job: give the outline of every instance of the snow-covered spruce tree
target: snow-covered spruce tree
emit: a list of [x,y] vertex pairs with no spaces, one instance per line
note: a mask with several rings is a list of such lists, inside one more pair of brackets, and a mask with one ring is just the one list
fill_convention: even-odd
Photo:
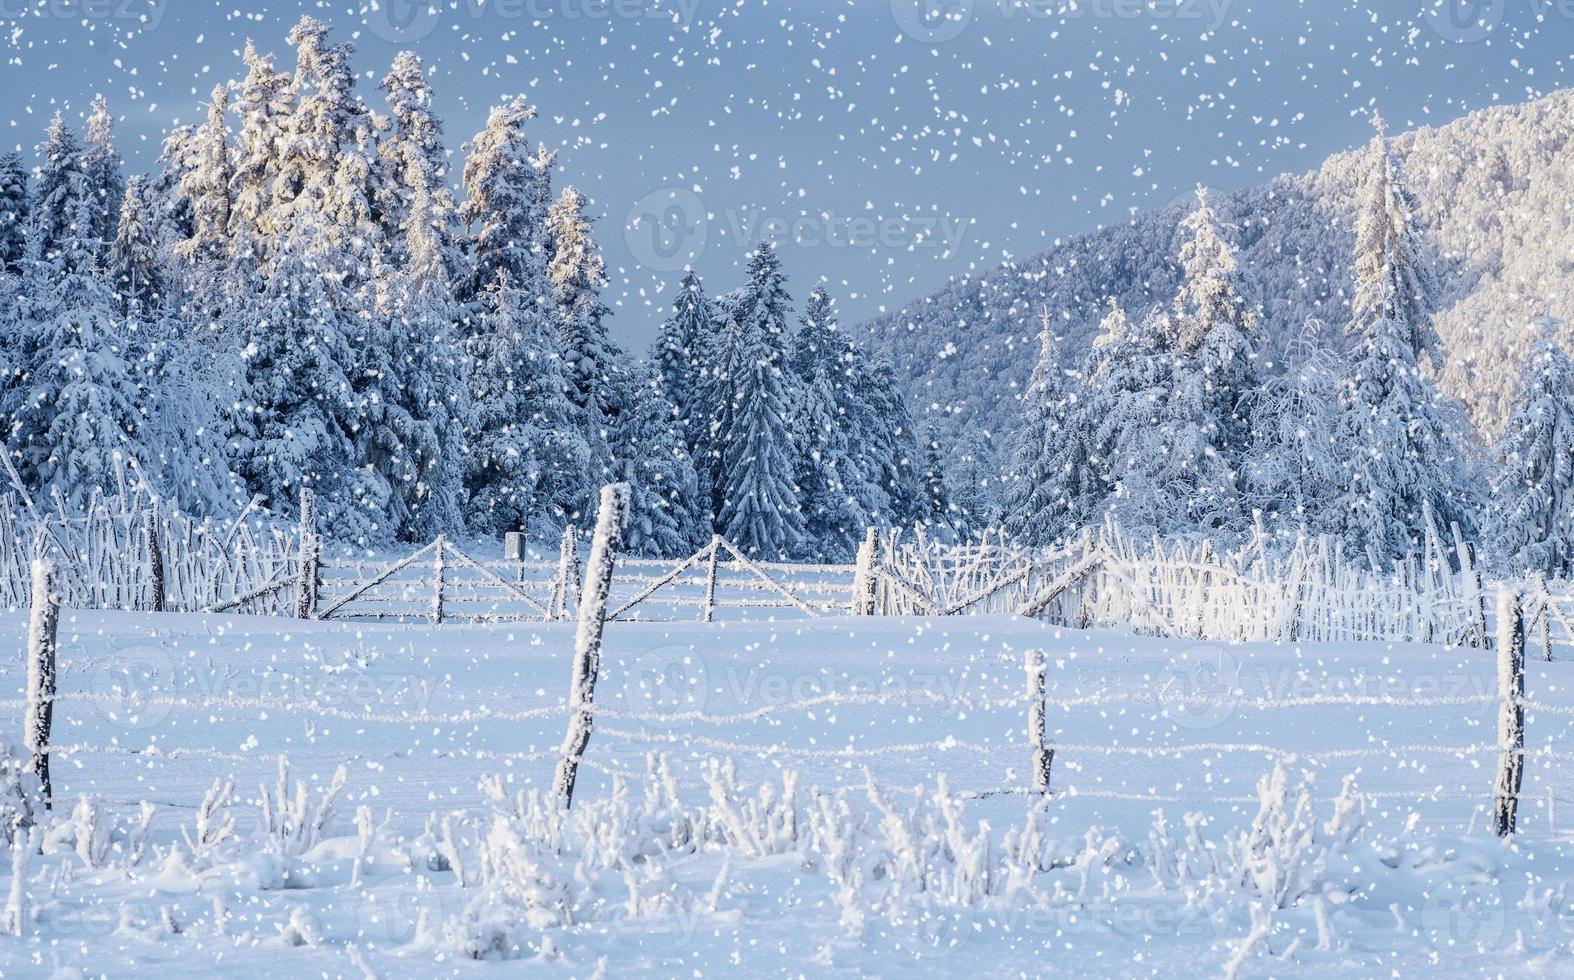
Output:
[[355,316],[334,307],[333,268],[324,268],[314,249],[324,236],[311,227],[309,212],[279,247],[267,287],[252,307],[229,311],[242,345],[241,397],[237,400],[232,441],[233,466],[251,492],[262,494],[276,513],[292,513],[302,486],[316,489],[320,525],[325,532],[352,541],[373,541],[387,537],[382,516],[388,509],[387,484],[357,464],[354,436],[363,423],[363,409],[352,386],[355,358],[350,339],[360,327]]
[[665,394],[658,374],[641,366],[633,371],[638,384],[632,406],[620,416],[611,436],[616,481],[630,484],[631,498],[624,542],[633,553],[659,557],[686,557],[708,540],[709,524],[676,410]]
[[658,337],[652,349],[651,358],[659,374],[663,390],[674,406],[683,429],[686,444],[692,452],[701,444],[709,415],[703,402],[705,385],[715,341],[711,304],[704,292],[700,277],[688,269],[681,280],[673,304],[673,315],[662,323]]
[[922,430],[920,452],[920,474],[924,488],[925,512],[922,523],[927,526],[943,532],[952,530],[952,509],[947,482],[946,456],[938,429],[931,420],[925,424]]
[[1060,363],[1059,338],[1055,336],[1052,319],[1047,312],[1040,317],[1039,358],[1022,400],[1022,424],[1012,435],[1010,441],[1011,468],[1008,474],[1004,507],[1006,528],[1017,540],[1034,545],[1049,544],[1066,529],[1065,500],[1058,484],[1058,472],[1066,461],[1058,456],[1054,445],[1066,416],[1066,388]]
[[20,152],[14,151],[0,155],[0,276],[21,276],[26,250],[30,208],[28,177]]
[[578,515],[591,455],[573,405],[569,400],[556,326],[523,289],[517,289],[500,270],[497,283],[477,297],[485,309],[464,341],[469,368],[468,453],[466,459],[467,519],[473,532],[494,536],[520,529],[537,539],[549,540]]
[[[148,458],[138,439],[141,416],[134,370],[123,355],[129,346],[120,333],[111,292],[85,271],[67,271],[57,263],[39,263],[39,273],[28,277],[31,296],[20,384],[9,392],[6,407],[11,426],[9,448],[25,483],[36,490],[58,489],[72,506],[86,502],[95,489],[113,489],[120,469],[116,457]],[[62,257],[72,254],[76,246],[64,242],[55,254]]]
[[[295,233],[300,223],[320,240],[311,244],[318,263],[332,261],[334,291],[347,296],[358,295],[371,276],[373,260],[382,243],[372,201],[379,195],[375,184],[376,126],[370,110],[354,91],[355,76],[350,64],[353,45],[327,43],[328,27],[314,18],[304,17],[293,27],[288,40],[296,46],[298,62],[291,89],[295,106],[282,147],[270,221],[276,236]],[[338,305],[347,309],[348,301],[340,298]]]
[[1498,463],[1491,482],[1492,495],[1486,525],[1487,536],[1498,559],[1517,573],[1536,571],[1551,577],[1567,576],[1574,567],[1574,365],[1556,337],[1560,322],[1548,315],[1538,327],[1539,339],[1531,348],[1519,371],[1521,382],[1503,439],[1497,448]]
[[951,502],[951,525],[961,540],[974,539],[1001,524],[1000,468],[986,434],[976,430],[969,430],[958,447],[947,475],[947,493]]
[[599,297],[606,283],[605,263],[594,239],[590,221],[584,212],[586,200],[574,187],[567,187],[547,213],[547,232],[553,248],[547,271],[555,299],[571,389],[570,393],[591,426],[611,425],[622,410],[626,387],[621,377],[621,353],[607,336],[603,320],[608,310]]
[[433,94],[420,58],[409,51],[399,53],[381,86],[387,97],[392,128],[379,144],[378,152],[385,173],[378,185],[383,197],[377,202],[384,229],[388,265],[400,269],[417,254],[421,261],[435,267],[413,270],[418,279],[425,281],[440,278],[446,285],[461,271],[456,236],[456,206],[447,183],[448,165],[442,140],[443,124],[433,108]]
[[207,117],[193,135],[189,148],[192,167],[180,176],[178,188],[191,207],[194,234],[176,247],[176,254],[195,270],[189,280],[202,285],[203,302],[216,304],[219,299],[217,278],[229,253],[229,232],[233,176],[227,119],[229,99],[227,86],[219,83],[212,91]]
[[150,211],[154,239],[167,274],[173,279],[179,279],[183,265],[175,254],[179,244],[190,239],[195,234],[195,220],[190,201],[180,191],[180,185],[186,173],[196,166],[193,152],[195,129],[190,126],[181,126],[172,130],[163,142],[157,168],[146,186],[146,200]]
[[1257,317],[1239,293],[1235,251],[1222,235],[1205,188],[1198,187],[1198,208],[1181,223],[1190,236],[1179,252],[1185,277],[1172,306],[1178,331],[1177,348],[1194,362],[1183,365],[1189,370],[1200,370],[1203,389],[1203,420],[1212,444],[1231,466],[1238,467],[1248,444],[1248,399],[1257,384],[1253,346],[1257,338]]
[[1286,371],[1265,381],[1253,401],[1251,418],[1252,448],[1242,473],[1246,497],[1253,509],[1261,511],[1271,527],[1289,532],[1301,530],[1316,534],[1333,531],[1343,472],[1336,437],[1340,419],[1340,389],[1347,368],[1342,358],[1319,343],[1324,330],[1316,321],[1309,323],[1301,339],[1288,345]]
[[273,239],[279,230],[273,226],[274,185],[294,109],[291,76],[275,67],[273,54],[260,55],[248,39],[244,53],[247,75],[241,84],[234,105],[239,121],[232,181],[229,231],[232,278],[243,292],[261,287],[255,276],[269,261]]
[[460,284],[460,298],[466,300],[496,285],[502,272],[531,305],[547,306],[552,300],[545,270],[551,255],[545,220],[550,203],[550,174],[554,156],[543,148],[534,148],[524,133],[526,124],[535,118],[536,110],[521,96],[492,109],[485,128],[465,145],[467,156],[462,177],[465,199],[459,214],[467,230],[470,265],[467,278]]
[[95,230],[98,226],[96,211],[98,206],[83,168],[81,143],[58,111],[49,125],[44,142],[37,149],[39,164],[28,244],[30,259],[51,264],[60,275],[90,270],[96,257]]
[[[905,403],[895,369],[888,355],[883,352],[870,353],[852,346],[847,374],[851,391],[843,414],[851,418],[848,438],[854,470],[848,474],[847,487],[872,524],[907,528],[923,518],[923,488],[917,464],[918,450],[916,426]],[[990,494],[998,493],[998,478],[990,483]],[[994,497],[992,508],[998,517],[998,496]]]
[[1066,427],[1088,432],[1090,468],[1095,478],[1069,505],[1072,525],[1095,526],[1113,514],[1124,529],[1141,535],[1158,532],[1161,513],[1166,521],[1173,516],[1163,512],[1175,502],[1155,499],[1156,489],[1148,485],[1141,456],[1154,448],[1143,440],[1158,423],[1169,380],[1167,339],[1158,313],[1132,320],[1119,305],[1112,302],[1089,355],[1087,396],[1080,409],[1069,414]]
[[795,477],[804,520],[804,554],[822,561],[849,559],[874,519],[863,511],[858,496],[869,497],[867,489],[860,496],[847,482],[861,478],[849,449],[851,423],[858,421],[858,414],[845,412],[851,392],[847,374],[852,350],[838,330],[825,289],[819,285],[808,295],[790,360],[797,383],[792,422],[796,447]]
[[723,387],[729,400],[714,442],[716,474],[719,479],[717,530],[746,554],[772,561],[795,554],[802,545],[803,523],[793,471],[794,452],[790,415],[793,394],[785,354],[789,302],[779,261],[772,246],[762,241],[751,256],[746,286],[737,309],[736,326],[723,341],[737,346],[726,358]]
[[137,174],[128,182],[114,236],[103,262],[102,277],[113,293],[116,311],[122,316],[138,319],[161,315],[164,298],[163,276],[147,215],[145,200],[144,178]]
[[114,120],[105,97],[99,96],[93,100],[88,118],[84,145],[81,158],[81,167],[88,193],[96,203],[91,210],[92,222],[89,234],[96,247],[95,258],[101,255],[113,238],[125,188],[121,157],[113,142]]
[[1355,290],[1348,327],[1351,367],[1344,384],[1338,441],[1345,463],[1337,525],[1349,552],[1383,564],[1416,551],[1422,538],[1425,507],[1429,503],[1440,521],[1472,526],[1473,505],[1465,480],[1463,452],[1437,391],[1420,373],[1419,360],[1424,354],[1438,359],[1440,343],[1431,321],[1434,285],[1421,249],[1413,198],[1380,124],[1369,149],[1370,170],[1360,204],[1356,238]]

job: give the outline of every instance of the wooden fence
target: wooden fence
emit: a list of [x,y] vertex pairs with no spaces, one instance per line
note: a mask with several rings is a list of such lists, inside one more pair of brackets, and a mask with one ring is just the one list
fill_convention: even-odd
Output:
[[[1383,573],[1349,564],[1336,541],[1304,538],[1289,549],[1271,549],[1261,539],[1240,550],[1218,554],[1207,543],[1137,542],[1108,527],[1053,550],[1029,551],[997,534],[963,546],[932,540],[921,533],[869,531],[852,565],[757,561],[719,536],[682,561],[622,558],[613,581],[610,620],[843,615],[920,616],[1021,613],[1076,627],[1106,627],[1224,642],[1420,641],[1484,646],[1492,626],[1491,591],[1456,528],[1448,538],[1429,532],[1424,553]],[[581,540],[567,530],[556,561],[503,559],[443,538],[393,560],[367,560],[324,544],[307,521],[294,527],[264,520],[251,511],[228,523],[200,521],[124,494],[95,500],[81,512],[71,512],[57,499],[49,511],[14,497],[0,498],[0,601],[16,609],[28,604],[31,560],[46,553],[56,563],[62,603],[75,607],[464,623],[570,618],[579,585]],[[1535,580],[1511,583],[1523,594],[1528,638],[1544,650],[1574,641],[1574,596],[1567,585]]]

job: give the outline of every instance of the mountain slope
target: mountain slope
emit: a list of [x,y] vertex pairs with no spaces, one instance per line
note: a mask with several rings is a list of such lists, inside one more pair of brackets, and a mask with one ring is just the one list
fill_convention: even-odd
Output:
[[[1574,179],[1574,91],[1564,91],[1533,102],[1479,111],[1442,127],[1420,129],[1394,138],[1417,196],[1440,288],[1438,326],[1448,352],[1438,377],[1444,391],[1463,400],[1484,439],[1497,437],[1515,391],[1518,357],[1528,344],[1528,323],[1548,310],[1565,321],[1564,341],[1574,340],[1573,221]],[[1077,237],[1054,249],[979,276],[960,277],[921,301],[863,325],[896,361],[920,418],[946,412],[940,428],[955,437],[964,425],[992,433],[997,453],[1018,419],[1016,402],[1032,371],[1039,312],[1047,310],[1061,326],[1065,364],[1075,366],[1096,332],[1108,296],[1114,296],[1134,315],[1171,298],[1179,280],[1177,225],[1189,207],[1178,205],[1141,215],[1130,223]],[[1306,334],[1340,346],[1349,293],[1354,199],[1364,168],[1361,149],[1332,156],[1318,170],[1215,197],[1215,206],[1240,251],[1244,293],[1263,313],[1264,356],[1276,363],[1293,340]]]

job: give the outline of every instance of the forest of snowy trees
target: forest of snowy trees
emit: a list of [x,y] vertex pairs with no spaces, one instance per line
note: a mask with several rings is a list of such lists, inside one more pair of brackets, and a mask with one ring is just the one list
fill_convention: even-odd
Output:
[[1277,532],[1327,534],[1342,542],[1346,558],[1381,570],[1422,551],[1425,534],[1454,524],[1485,539],[1492,557],[1512,569],[1564,576],[1574,564],[1574,377],[1550,315],[1532,326],[1537,339],[1518,368],[1520,381],[1502,443],[1472,460],[1467,454],[1470,425],[1464,412],[1439,394],[1422,367],[1442,368],[1444,352],[1433,322],[1437,288],[1423,248],[1418,206],[1381,124],[1367,151],[1356,225],[1351,298],[1341,351],[1319,344],[1320,324],[1309,324],[1307,341],[1292,347],[1288,369],[1273,375],[1264,367],[1257,312],[1243,297],[1237,261],[1203,190],[1196,209],[1182,224],[1181,283],[1172,302],[1132,319],[1114,300],[1080,369],[1066,371],[1051,317],[1043,317],[1039,363],[1023,399],[1025,417],[1014,432],[1003,514],[1007,526],[1019,539],[1045,545],[1110,521],[1130,535],[1204,536],[1227,545],[1261,527]]
[[417,55],[401,53],[380,85],[387,107],[377,112],[356,90],[351,45],[331,42],[326,25],[308,16],[292,29],[293,71],[248,44],[242,81],[214,86],[203,121],[168,135],[156,174],[126,177],[114,144],[111,107],[96,100],[81,135],[57,113],[30,168],[16,152],[0,159],[0,328],[7,452],[26,491],[78,507],[95,492],[134,478],[193,513],[233,514],[255,495],[276,515],[290,517],[302,488],[313,488],[324,532],[362,546],[463,531],[490,536],[519,528],[546,539],[582,518],[602,482],[626,479],[634,490],[629,545],[644,554],[686,554],[719,533],[758,557],[847,557],[865,528],[945,519],[945,498],[929,493],[917,438],[890,367],[849,343],[822,288],[809,293],[797,322],[780,261],[767,243],[754,250],[743,286],[712,298],[692,272],[682,280],[649,362],[630,355],[608,337],[601,293],[606,276],[585,197],[570,186],[554,193],[555,154],[528,136],[535,109],[519,97],[495,108],[453,174],[427,75]]

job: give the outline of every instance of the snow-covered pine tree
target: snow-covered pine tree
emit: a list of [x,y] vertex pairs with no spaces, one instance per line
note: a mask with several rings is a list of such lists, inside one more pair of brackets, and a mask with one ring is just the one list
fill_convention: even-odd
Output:
[[92,100],[81,159],[81,167],[88,193],[94,200],[90,238],[96,244],[95,259],[104,253],[113,237],[121,207],[125,187],[121,157],[113,142],[114,119],[103,95]]
[[1158,531],[1159,510],[1171,505],[1172,501],[1155,501],[1143,478],[1141,454],[1151,450],[1141,439],[1157,423],[1168,383],[1168,351],[1158,315],[1149,315],[1133,321],[1113,299],[1087,359],[1086,398],[1067,415],[1065,430],[1084,433],[1089,448],[1087,469],[1064,472],[1061,477],[1089,476],[1086,486],[1056,493],[1068,499],[1068,526],[1096,526],[1113,513],[1125,529],[1139,533]]
[[461,178],[466,198],[459,212],[467,230],[470,262],[468,278],[461,283],[460,298],[467,301],[495,285],[501,272],[529,304],[545,308],[552,300],[545,270],[551,255],[545,220],[550,203],[550,174],[554,156],[544,148],[534,148],[524,132],[526,124],[536,117],[536,110],[521,96],[492,109],[485,128],[464,146],[468,154]]
[[[50,272],[29,276],[30,297],[20,384],[8,393],[6,409],[12,427],[9,448],[25,483],[36,490],[58,489],[70,505],[82,505],[94,491],[114,488],[123,458],[148,459],[138,439],[141,416],[134,370],[123,355],[128,345],[119,332],[111,292],[85,271],[65,271],[61,261],[39,265]],[[64,260],[77,247],[63,244],[55,254]]]
[[849,449],[850,423],[857,419],[842,410],[852,390],[846,379],[851,350],[837,330],[828,295],[820,285],[808,295],[790,360],[796,380],[793,425],[796,448],[795,478],[804,519],[804,554],[822,561],[847,560],[855,551],[867,527],[876,522],[864,513],[847,481],[849,473],[855,481],[860,477]]
[[433,106],[433,95],[421,58],[408,50],[397,55],[391,70],[380,85],[387,96],[392,127],[377,148],[385,173],[379,182],[382,198],[377,202],[387,244],[387,264],[401,269],[416,256],[428,267],[411,270],[418,280],[450,282],[461,270],[456,241],[456,206],[447,184],[448,166],[442,139],[443,125]]
[[164,298],[163,277],[146,210],[144,178],[136,174],[128,183],[123,197],[121,211],[114,236],[103,263],[103,278],[113,293],[116,311],[122,316],[140,321],[147,317],[161,315]]
[[1521,381],[1510,420],[1496,452],[1498,462],[1491,482],[1492,496],[1486,523],[1487,536],[1498,559],[1517,573],[1539,572],[1549,577],[1566,577],[1574,566],[1574,365],[1556,337],[1561,323],[1548,314],[1537,327],[1539,338],[1527,354],[1519,373]]
[[1248,400],[1256,385],[1253,345],[1257,337],[1257,317],[1241,295],[1237,283],[1237,263],[1233,249],[1223,236],[1204,187],[1197,187],[1198,208],[1181,223],[1190,236],[1179,252],[1185,277],[1174,301],[1173,310],[1178,332],[1177,349],[1194,360],[1202,375],[1204,410],[1203,421],[1215,450],[1224,454],[1231,466],[1238,466],[1246,448]]
[[549,540],[580,513],[591,452],[569,397],[556,327],[524,290],[515,288],[501,269],[498,282],[479,295],[487,306],[464,343],[469,364],[469,402],[466,512],[470,527],[477,533],[494,536],[520,529],[539,540]]
[[951,524],[958,537],[963,540],[974,539],[1001,524],[1000,468],[996,462],[986,434],[972,428],[967,432],[957,449],[947,476],[947,493],[951,502]]
[[175,253],[177,246],[195,234],[195,220],[190,201],[180,192],[180,184],[186,173],[195,167],[195,158],[193,153],[195,130],[192,126],[181,126],[172,130],[163,142],[158,162],[159,166],[146,186],[146,197],[152,221],[154,239],[167,274],[177,279],[182,265]]
[[19,151],[13,151],[0,156],[0,276],[18,276],[22,274],[27,245],[27,231],[30,214],[30,202],[27,171]]
[[49,125],[44,142],[37,149],[39,164],[29,240],[29,257],[53,265],[61,275],[90,270],[97,255],[93,236],[96,228],[95,210],[98,206],[83,168],[82,147],[75,134],[66,123],[62,113],[57,112]]
[[635,367],[634,379],[638,385],[632,406],[620,417],[613,432],[612,443],[616,482],[628,482],[632,493],[624,541],[631,552],[656,557],[687,557],[708,539],[709,527],[698,489],[698,483],[674,406],[664,393],[659,375],[652,368]]
[[331,302],[333,271],[318,261],[315,248],[325,235],[311,227],[310,213],[303,213],[293,232],[280,244],[266,288],[253,306],[230,311],[242,348],[241,395],[236,404],[232,448],[234,468],[251,492],[263,494],[276,513],[291,514],[302,486],[316,489],[320,523],[324,531],[350,541],[371,542],[387,537],[382,515],[388,507],[386,484],[357,463],[353,438],[364,422],[362,405],[351,384],[356,359],[349,340],[361,326]]
[[273,54],[260,55],[248,39],[243,58],[248,70],[233,106],[239,118],[232,185],[229,235],[235,276],[242,289],[256,289],[261,285],[252,279],[269,260],[273,238],[279,231],[271,221],[274,211],[274,182],[280,170],[280,160],[294,110],[291,75],[275,68]]
[[[906,527],[923,518],[923,490],[917,463],[918,448],[916,427],[904,400],[894,366],[885,352],[869,353],[851,346],[846,377],[851,392],[842,412],[848,419],[851,467],[847,475],[847,487],[864,512],[869,523],[885,526]],[[997,488],[998,478],[990,486]]]
[[725,422],[717,433],[715,448],[720,495],[717,523],[720,533],[746,554],[773,561],[794,554],[802,545],[803,520],[793,473],[794,450],[789,416],[794,395],[785,354],[787,338],[786,321],[790,301],[778,258],[770,243],[760,242],[750,259],[747,282],[737,310],[736,328],[724,341],[737,347],[727,358],[725,388],[730,389]]
[[1415,203],[1380,123],[1369,149],[1369,172],[1360,205],[1356,238],[1355,289],[1349,326],[1351,371],[1343,386],[1339,444],[1345,467],[1338,523],[1348,551],[1383,564],[1416,551],[1423,535],[1425,506],[1430,504],[1439,521],[1470,527],[1474,508],[1464,477],[1464,454],[1437,391],[1420,373],[1419,361],[1423,354],[1438,358],[1440,344],[1431,320],[1434,285],[1420,245]]
[[[290,92],[296,103],[282,147],[279,174],[273,185],[274,235],[292,234],[299,223],[323,240],[312,244],[316,262],[333,262],[333,291],[344,296],[358,295],[371,276],[373,260],[382,243],[373,203],[378,195],[374,172],[377,130],[372,113],[355,92],[355,76],[350,64],[353,45],[327,43],[328,26],[306,15],[293,27],[288,40],[296,46],[298,61]],[[342,310],[349,305],[342,297],[336,303]]]
[[1011,465],[1004,509],[1006,529],[1021,542],[1034,545],[1047,545],[1068,530],[1068,500],[1060,481],[1062,468],[1072,462],[1059,454],[1061,429],[1067,417],[1067,393],[1060,361],[1059,339],[1054,332],[1052,319],[1046,311],[1040,318],[1039,359],[1023,398],[1023,422],[1011,438]]
[[708,413],[703,401],[715,340],[711,304],[704,292],[700,277],[692,270],[686,270],[673,303],[673,315],[662,323],[658,337],[652,349],[651,358],[659,374],[663,390],[674,406],[684,431],[686,444],[692,452],[700,446],[708,423]]
[[227,118],[229,103],[228,87],[221,83],[213,88],[206,120],[194,133],[189,149],[193,166],[180,175],[178,191],[190,203],[193,225],[193,236],[176,246],[176,254],[194,269],[190,280],[201,285],[203,303],[218,303],[217,278],[229,253],[229,232],[233,175]]
[[567,187],[547,213],[547,232],[553,248],[546,272],[554,292],[572,396],[591,426],[611,424],[622,409],[626,387],[620,377],[622,352],[608,338],[603,320],[608,310],[599,297],[606,283],[605,262],[594,239],[590,220],[585,214],[586,199],[573,187]]
[[948,469],[939,431],[932,421],[928,421],[922,429],[920,452],[920,471],[925,492],[924,502],[926,510],[922,523],[941,532],[953,530],[952,510],[947,481]]
[[1251,421],[1252,448],[1242,474],[1246,495],[1252,507],[1262,512],[1271,527],[1287,531],[1303,530],[1316,534],[1333,531],[1343,472],[1336,439],[1340,418],[1340,388],[1347,369],[1343,359],[1319,343],[1325,331],[1319,322],[1309,322],[1301,338],[1287,346],[1286,371],[1265,381],[1253,402]]

